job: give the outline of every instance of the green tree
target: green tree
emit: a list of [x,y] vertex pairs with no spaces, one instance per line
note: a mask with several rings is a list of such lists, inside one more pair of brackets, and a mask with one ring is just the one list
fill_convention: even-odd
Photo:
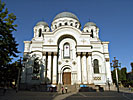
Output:
[[13,31],[16,31],[15,27],[17,27],[17,25],[14,25],[14,21],[16,20],[16,16],[12,13],[8,14],[8,10],[9,9],[5,8],[5,3],[2,3],[1,0],[0,1],[0,68],[6,66],[12,59],[12,57],[17,57],[16,53],[20,53],[19,52],[17,48],[18,44],[16,43],[15,39],[12,34]]
[[125,67],[121,69],[121,82],[123,86],[126,86],[127,84],[127,71],[126,67]]
[[132,71],[133,73],[133,62],[131,62]]
[[13,73],[12,72],[12,71],[10,67],[11,67],[9,63],[10,63],[13,58],[14,57],[18,57],[17,54],[18,53],[19,53],[18,49],[17,48],[18,44],[16,43],[15,39],[12,34],[12,33],[17,30],[14,28],[18,26],[14,24],[15,19],[16,21],[16,17],[13,13],[9,13],[7,8],[5,8],[5,3],[2,3],[1,0],[0,1],[0,83],[4,81],[5,83],[9,82],[10,77],[11,79],[11,74],[15,74]]

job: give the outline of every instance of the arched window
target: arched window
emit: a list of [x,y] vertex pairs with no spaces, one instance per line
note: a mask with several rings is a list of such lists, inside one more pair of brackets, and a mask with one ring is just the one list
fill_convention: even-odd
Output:
[[55,30],[57,28],[56,24],[55,26]]
[[64,58],[70,58],[70,44],[69,43],[65,43],[63,48],[64,52]]
[[89,32],[87,29],[86,32]]
[[73,26],[73,23],[71,23],[70,26]]
[[42,33],[42,29],[39,29],[39,37],[41,37]]
[[59,26],[62,26],[61,22],[60,24],[59,22]]
[[67,25],[67,22],[64,24]]
[[91,37],[93,38],[94,37],[93,30],[91,30]]
[[94,73],[99,73],[99,61],[96,59],[95,58],[93,62],[94,66]]

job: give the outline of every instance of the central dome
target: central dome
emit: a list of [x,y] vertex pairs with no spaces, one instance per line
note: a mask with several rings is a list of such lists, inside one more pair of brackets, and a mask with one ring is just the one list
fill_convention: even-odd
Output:
[[66,17],[71,18],[78,20],[77,16],[70,12],[64,12],[57,14],[54,19],[55,21],[57,19]]

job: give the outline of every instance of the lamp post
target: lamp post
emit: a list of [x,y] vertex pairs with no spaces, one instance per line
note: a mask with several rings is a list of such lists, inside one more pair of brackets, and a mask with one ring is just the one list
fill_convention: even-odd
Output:
[[113,61],[112,59],[113,64],[112,66],[112,63],[110,63],[112,68],[113,67],[115,70],[116,76],[116,80],[117,92],[119,92],[119,88],[118,79],[118,75],[117,68],[120,67],[121,67],[121,63],[118,64],[118,59],[117,61],[115,56]]
[[107,79],[107,83],[109,91],[110,91],[110,82],[108,77]]
[[23,57],[20,57],[19,63],[18,74],[17,81],[16,92],[18,91],[20,78],[20,71],[22,66],[21,63],[21,58]]

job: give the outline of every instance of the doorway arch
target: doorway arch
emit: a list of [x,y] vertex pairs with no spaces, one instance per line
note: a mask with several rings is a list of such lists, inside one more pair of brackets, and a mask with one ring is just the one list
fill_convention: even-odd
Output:
[[63,68],[62,79],[63,86],[64,85],[70,85],[71,83],[71,71],[70,67],[65,66],[65,68]]

